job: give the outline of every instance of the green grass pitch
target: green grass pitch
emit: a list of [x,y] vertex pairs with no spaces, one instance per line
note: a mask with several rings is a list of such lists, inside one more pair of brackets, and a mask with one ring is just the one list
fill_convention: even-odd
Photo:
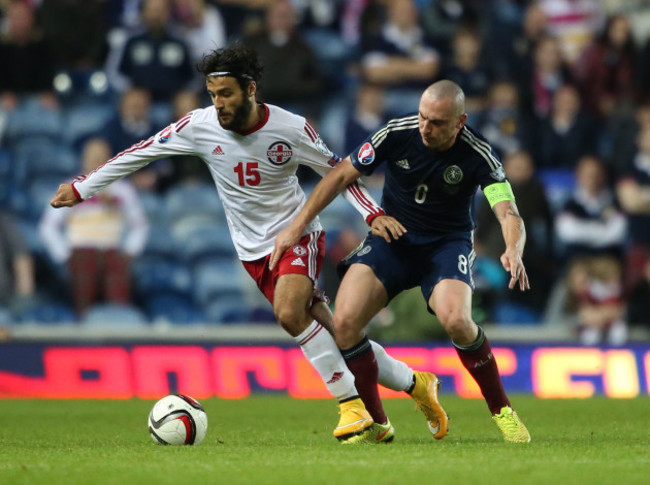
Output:
[[474,485],[507,484],[611,484],[622,485],[650,483],[650,401],[646,398],[619,400],[597,398],[586,400],[542,400],[528,396],[512,396],[513,403],[531,431],[533,441],[526,445],[504,443],[482,400],[468,400],[442,395],[443,403],[451,417],[450,433],[440,442],[430,438],[422,415],[414,410],[411,400],[386,400],[384,406],[396,429],[396,440],[391,444],[349,447],[340,445],[330,434],[338,418],[334,400],[293,400],[285,396],[257,396],[238,401],[203,399],[210,424],[205,442],[195,447],[166,447],[154,444],[147,433],[146,418],[154,401],[81,401],[13,400],[0,401],[0,484],[85,484],[301,484],[470,484]]

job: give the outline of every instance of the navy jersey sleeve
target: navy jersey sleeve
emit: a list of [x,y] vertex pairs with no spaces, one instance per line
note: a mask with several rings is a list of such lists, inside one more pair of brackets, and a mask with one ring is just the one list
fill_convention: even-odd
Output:
[[372,142],[372,136],[370,136],[355,150],[350,154],[351,162],[356,169],[364,175],[370,175],[386,158],[384,154],[385,150],[375,148]]
[[476,181],[480,186],[483,191],[489,186],[495,183],[502,183],[507,181],[506,174],[501,159],[484,137],[477,132],[466,126],[461,133],[461,137],[473,151],[478,161],[477,168],[475,173]]
[[403,145],[403,139],[398,139],[403,129],[417,127],[417,115],[412,115],[402,118],[394,119],[390,121],[385,125],[374,132],[359,146],[350,155],[353,166],[364,175],[371,175],[377,167],[387,160],[390,160],[395,150]]

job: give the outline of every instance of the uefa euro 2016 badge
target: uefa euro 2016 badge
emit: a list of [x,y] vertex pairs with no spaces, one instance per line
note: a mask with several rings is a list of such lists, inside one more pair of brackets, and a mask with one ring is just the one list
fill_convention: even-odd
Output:
[[455,165],[449,165],[445,170],[443,174],[443,179],[447,184],[454,185],[460,183],[463,177],[463,172],[459,166]]
[[369,165],[374,161],[375,157],[375,152],[373,147],[370,142],[366,142],[360,149],[358,153],[358,160],[360,164],[365,165]]
[[172,129],[171,124],[161,131],[158,137],[158,142],[161,143],[166,143],[169,139],[171,135],[171,133]]

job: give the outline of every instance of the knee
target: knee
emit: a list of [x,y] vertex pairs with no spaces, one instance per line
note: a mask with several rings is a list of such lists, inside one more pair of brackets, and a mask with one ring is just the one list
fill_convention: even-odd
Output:
[[274,308],[274,313],[277,320],[283,329],[293,336],[299,335],[307,326],[310,323],[311,319],[307,313],[288,305],[282,305]]
[[333,321],[335,332],[335,339],[338,346],[342,348],[347,348],[355,344],[360,331],[360,326],[358,321],[350,313],[341,312],[338,314],[335,313]]
[[468,344],[473,342],[476,336],[476,325],[471,318],[470,314],[459,309],[450,308],[436,314],[452,341],[462,345]]

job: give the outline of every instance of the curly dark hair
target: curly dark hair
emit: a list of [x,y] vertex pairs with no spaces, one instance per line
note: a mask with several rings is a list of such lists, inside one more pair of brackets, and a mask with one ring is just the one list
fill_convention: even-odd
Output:
[[227,72],[232,73],[243,90],[245,90],[251,80],[258,83],[263,71],[263,67],[258,58],[257,52],[253,48],[240,44],[235,44],[219,49],[215,49],[205,56],[196,65],[197,70],[207,77],[210,73],[217,72]]

